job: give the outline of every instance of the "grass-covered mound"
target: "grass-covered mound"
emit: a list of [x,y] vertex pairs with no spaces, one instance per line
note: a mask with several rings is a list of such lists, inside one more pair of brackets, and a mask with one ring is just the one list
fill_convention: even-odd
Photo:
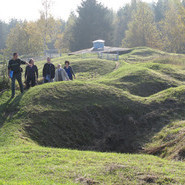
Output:
[[[52,149],[48,147],[42,147],[38,145],[88,149],[96,149],[115,150],[123,149],[129,151],[130,146],[141,146],[141,141],[146,142],[146,139],[161,129],[171,119],[177,116],[183,118],[184,110],[177,110],[177,108],[184,105],[184,86],[177,88],[172,88],[148,98],[138,98],[115,88],[111,89],[109,87],[90,83],[72,82],[74,83],[65,82],[67,83],[58,83],[39,86],[28,91],[23,96],[19,96],[12,101],[7,100],[10,93],[6,92],[1,95],[1,106],[0,106],[2,126],[0,130],[0,183],[5,184],[106,184],[185,184],[184,172],[185,168],[183,162],[175,162],[148,155],[118,154],[109,153],[86,152],[62,149]],[[97,143],[96,148],[92,148],[93,142]],[[107,136],[107,142],[103,143],[105,136]],[[69,104],[72,99],[73,103]]]
[[108,74],[99,80],[99,82],[104,84],[109,85],[128,91],[132,94],[143,97],[147,97],[167,89],[171,87],[176,87],[184,84],[183,81],[184,77],[185,77],[183,73],[184,71],[178,68],[174,69],[173,66],[160,64],[149,62],[150,63],[132,64],[128,64],[126,63],[121,66],[118,70],[113,71],[113,72]]
[[[64,83],[58,83],[42,85],[28,91],[23,96],[19,97],[12,102],[10,107],[4,110],[8,116],[14,109],[15,113],[6,122],[10,121],[21,124],[25,133],[24,137],[29,136],[33,140],[39,144],[45,146],[94,150],[107,151],[132,152],[139,148],[140,146],[135,136],[137,135],[137,129],[140,130],[138,122],[136,125],[134,120],[141,115],[143,110],[145,110],[144,105],[129,98],[126,93],[124,93],[118,89],[110,88],[106,86],[90,83],[77,83],[68,82]],[[141,137],[139,131],[138,137]],[[141,112],[137,112],[139,108]],[[137,106],[138,108],[134,110]]]
[[[184,161],[184,153],[185,87],[184,82],[185,76],[183,62],[184,55],[175,55],[148,48],[135,48],[132,52],[122,56],[118,64],[112,61],[96,59],[82,59],[76,56],[64,56],[53,60],[54,64],[62,63],[66,60],[70,60],[79,80],[72,82],[63,82],[40,85],[27,91],[21,96],[18,91],[15,99],[10,100],[10,91],[0,92],[0,184],[123,184],[185,184],[184,173],[185,169],[184,162],[169,161],[141,153],[147,153],[178,160]],[[73,149],[130,153],[139,152],[140,155],[104,153],[70,150]],[[38,61],[40,75],[45,61]]]
[[[52,63],[57,67],[58,64],[61,64],[63,67],[66,60],[70,61],[72,68],[73,66],[74,71],[77,75],[78,79],[82,79],[85,80],[93,78],[96,78],[109,73],[113,71],[114,70],[116,66],[114,61],[104,60],[92,58],[93,59],[83,59],[79,57],[75,56],[71,56],[69,57],[65,55],[64,56],[64,57],[53,59],[52,58]],[[47,61],[36,61],[36,63],[34,63],[38,66],[39,72],[39,76],[42,77],[42,71],[43,67],[46,62]]]
[[180,107],[184,107],[185,93],[184,86],[177,88],[172,88],[163,92],[150,97],[146,99],[138,98],[117,88],[92,83],[70,82],[61,82],[39,86],[28,91],[22,96],[17,97],[8,107],[4,108],[3,113],[4,117],[6,116],[4,123],[6,129],[7,123],[11,122],[17,124],[20,130],[16,132],[22,135],[22,138],[29,138],[40,145],[45,146],[91,150],[106,151],[129,152],[135,152],[141,150],[144,143],[148,141],[150,137],[161,129],[173,119],[177,119],[177,113],[183,120],[185,111]]
[[185,122],[183,121],[176,121],[166,126],[157,134],[152,138],[152,142],[147,145],[146,146],[146,151],[150,154],[156,155],[160,155],[162,157],[166,157],[170,159],[175,158],[173,159],[181,160],[185,160],[185,145],[184,147],[185,139]]

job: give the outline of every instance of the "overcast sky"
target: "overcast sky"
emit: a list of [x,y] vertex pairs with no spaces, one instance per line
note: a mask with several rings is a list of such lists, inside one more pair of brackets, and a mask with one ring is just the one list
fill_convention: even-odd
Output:
[[[41,0],[1,0],[0,5],[0,20],[3,20],[7,22],[12,18],[14,18],[24,20],[35,20],[39,18],[39,10],[41,10]],[[53,9],[52,14],[57,18],[63,18],[61,19],[67,20],[68,17],[71,11],[75,11],[78,5],[80,5],[81,0],[53,0],[54,2],[52,9]],[[130,0],[97,0],[106,6],[116,11],[117,10],[125,4],[130,2]],[[154,0],[144,0],[147,2],[151,2]]]

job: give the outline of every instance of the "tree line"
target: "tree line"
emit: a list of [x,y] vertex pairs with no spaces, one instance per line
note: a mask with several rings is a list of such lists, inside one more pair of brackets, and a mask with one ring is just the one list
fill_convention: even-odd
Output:
[[23,21],[13,20],[9,23],[6,23],[0,20],[0,50],[5,49],[11,52],[18,52],[22,55],[33,54],[38,55],[48,49],[55,49],[59,52],[69,52],[92,47],[92,41],[98,39],[102,39],[106,41],[106,45],[110,46],[125,47],[129,47],[146,46],[159,49],[170,52],[184,53],[185,49],[185,0],[159,0],[155,3],[147,3],[140,1],[132,0],[130,4],[125,5],[115,12],[95,0],[83,0],[76,13],[71,13],[67,21],[54,18],[50,12],[51,8],[50,0],[43,0],[43,9],[40,13],[40,18],[36,21]]

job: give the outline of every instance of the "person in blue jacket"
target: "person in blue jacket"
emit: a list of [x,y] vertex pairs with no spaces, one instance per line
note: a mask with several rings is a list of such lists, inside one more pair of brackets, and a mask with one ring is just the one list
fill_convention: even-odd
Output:
[[72,80],[73,80],[73,76],[75,80],[76,78],[75,73],[74,72],[71,66],[70,67],[70,62],[69,61],[65,61],[65,65],[64,69],[68,75],[69,79]]

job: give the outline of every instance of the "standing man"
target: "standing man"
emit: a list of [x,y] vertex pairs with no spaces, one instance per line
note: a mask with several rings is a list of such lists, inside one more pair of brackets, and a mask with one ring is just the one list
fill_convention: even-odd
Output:
[[26,67],[25,75],[26,83],[26,88],[28,89],[30,88],[30,84],[31,82],[31,87],[34,87],[36,84],[37,79],[38,81],[38,69],[36,65],[34,65],[34,60],[32,59],[30,59],[29,63],[30,65]]
[[48,62],[44,65],[43,72],[44,83],[48,83],[53,82],[53,80],[55,77],[55,67],[51,62],[51,60],[48,56],[47,61]]
[[8,74],[10,79],[11,77],[12,83],[11,87],[12,91],[12,97],[10,98],[14,98],[15,94],[15,80],[17,80],[19,84],[21,93],[25,92],[24,91],[24,89],[22,81],[22,74],[21,74],[23,71],[21,67],[19,67],[23,64],[28,64],[28,65],[30,64],[26,62],[19,59],[18,57],[18,53],[14,53],[13,55],[13,59],[9,61],[8,68]]

